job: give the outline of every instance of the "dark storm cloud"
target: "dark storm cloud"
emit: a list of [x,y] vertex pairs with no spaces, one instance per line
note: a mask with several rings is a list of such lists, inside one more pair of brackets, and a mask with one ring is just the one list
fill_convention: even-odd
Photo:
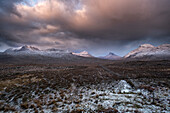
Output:
[[30,44],[47,47],[50,46],[70,48],[81,48],[87,49],[93,51],[91,48],[95,49],[106,48],[106,44],[108,48],[114,48],[127,47],[132,47],[127,45],[129,44],[154,42],[156,44],[160,44],[165,42],[170,43],[169,36],[170,38],[170,0],[109,0],[105,1],[101,0],[48,0],[39,2],[39,4],[29,5],[23,5],[18,3],[23,0],[2,0],[0,3],[0,41],[10,46],[14,45],[23,44]]
[[10,1],[6,0],[1,0],[0,3],[0,43],[1,41],[0,47],[4,45],[3,43],[5,43],[10,46],[14,46],[13,41],[15,42],[17,40],[13,37],[15,36],[10,36],[10,35],[8,32],[7,34],[8,29],[6,32],[5,28],[7,28],[8,23],[7,19],[8,19],[10,14],[14,14],[19,15],[15,9],[13,3],[18,2],[14,0],[8,0]]
[[0,2],[0,6],[1,14],[3,11],[3,13],[8,15],[8,14],[12,13],[18,16],[21,16],[17,11],[14,6],[14,3],[17,3],[23,1],[21,0],[1,0]]
[[36,29],[36,27],[30,24],[32,22],[25,21],[21,21],[21,14],[17,11],[16,4],[18,4],[22,2],[24,0],[1,0],[0,3],[0,41],[1,45],[0,46],[3,46],[4,44],[9,46],[14,47],[18,46],[19,43],[23,43],[23,39],[20,38],[22,38],[19,34],[23,32],[30,31],[32,29]]
[[86,11],[87,18],[86,25],[82,26],[77,25],[72,27],[71,30],[75,30],[72,32],[76,32],[76,33],[86,37],[94,37],[103,39],[116,41],[117,40],[133,41],[142,39],[150,37],[156,39],[157,39],[165,35],[170,35],[170,20],[170,11],[169,4],[170,6],[170,1],[166,0],[161,1],[159,0],[137,0],[139,1],[133,0],[129,0],[125,1],[121,0],[117,1],[114,0],[105,2],[98,0],[94,1],[90,1],[86,2],[85,3],[87,7],[87,13]]

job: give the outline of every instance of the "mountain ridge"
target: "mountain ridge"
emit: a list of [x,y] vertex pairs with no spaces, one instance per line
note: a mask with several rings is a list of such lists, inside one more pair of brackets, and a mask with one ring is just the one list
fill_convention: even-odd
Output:
[[168,58],[170,55],[170,44],[163,44],[156,47],[150,44],[143,44],[138,47],[138,48],[133,50],[124,56],[125,59],[130,58],[146,58],[151,59],[164,58]]
[[[104,63],[109,61],[101,59],[94,57],[84,57],[76,55],[73,55],[70,51],[66,50],[54,49],[55,48],[43,50],[32,48],[31,48],[28,46],[21,47],[16,48],[12,48],[5,50],[7,51],[1,52],[0,53],[0,64],[63,64],[61,65],[70,64],[77,64],[77,65],[81,63],[85,64],[90,63]],[[85,52],[84,53],[85,55]]]
[[[73,59],[79,59],[79,57],[89,58],[93,58],[95,59],[100,58],[98,59],[116,60],[121,60],[134,59],[151,60],[156,59],[154,60],[165,59],[170,59],[170,44],[163,44],[156,47],[150,44],[142,44],[137,48],[133,50],[127,54],[123,57],[121,57],[111,52],[108,55],[99,57],[95,57],[90,54],[86,51],[83,51],[79,53],[75,53],[67,50],[57,49],[58,48],[53,48],[42,50],[41,50],[38,48],[31,46],[26,45],[16,48],[12,48],[5,50],[7,51],[1,52],[0,51],[0,55],[4,55],[16,57],[20,56],[39,57],[43,56],[42,59],[45,57],[59,58],[72,60]],[[3,58],[5,58],[4,56]]]

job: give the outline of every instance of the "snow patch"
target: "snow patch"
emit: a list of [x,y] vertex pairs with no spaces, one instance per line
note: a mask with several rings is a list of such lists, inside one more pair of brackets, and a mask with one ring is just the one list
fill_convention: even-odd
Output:
[[132,88],[125,80],[121,80],[119,83],[114,86],[114,90],[116,93],[121,92],[121,93],[125,92],[129,92],[133,89]]
[[84,57],[94,57],[91,55],[86,51],[83,51],[79,53],[74,53],[74,52],[71,54]]

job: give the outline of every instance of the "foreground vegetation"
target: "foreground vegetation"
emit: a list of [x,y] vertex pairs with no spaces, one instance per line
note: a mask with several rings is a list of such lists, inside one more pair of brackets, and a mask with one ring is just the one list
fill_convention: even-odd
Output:
[[169,87],[170,79],[170,61],[118,61],[105,64],[104,63],[92,64],[71,64],[65,65],[55,64],[21,65],[1,65],[0,70],[0,111],[5,112],[11,111],[16,112],[60,112],[170,112],[170,99],[169,101],[170,94],[170,85]]

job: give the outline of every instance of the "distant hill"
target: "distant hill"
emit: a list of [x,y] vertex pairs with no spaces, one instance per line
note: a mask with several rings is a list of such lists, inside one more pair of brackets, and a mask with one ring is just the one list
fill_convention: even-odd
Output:
[[109,55],[99,57],[99,58],[112,60],[119,60],[123,58],[111,52],[108,54]]

